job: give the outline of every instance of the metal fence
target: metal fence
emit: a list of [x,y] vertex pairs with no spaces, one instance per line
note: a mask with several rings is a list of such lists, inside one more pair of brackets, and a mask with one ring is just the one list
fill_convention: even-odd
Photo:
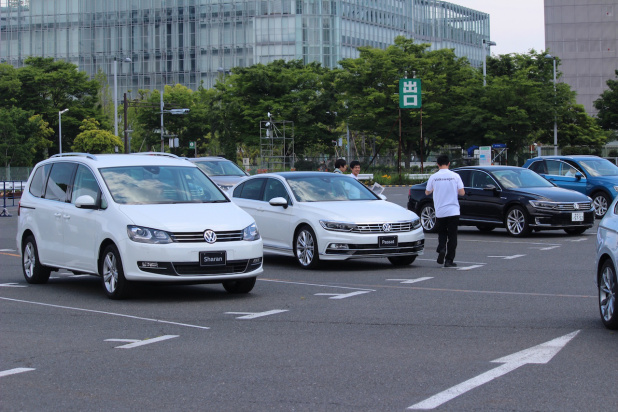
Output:
[[10,217],[11,215],[8,211],[8,207],[14,207],[18,202],[26,182],[24,181],[0,181],[0,205],[2,209],[0,213],[0,217]]

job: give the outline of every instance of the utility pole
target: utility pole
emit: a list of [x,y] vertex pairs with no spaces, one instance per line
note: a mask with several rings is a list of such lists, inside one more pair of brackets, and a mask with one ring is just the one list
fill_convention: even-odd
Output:
[[128,141],[128,130],[127,132],[128,126],[127,114],[128,108],[127,93],[124,93],[124,141],[125,153],[130,153],[130,149]]

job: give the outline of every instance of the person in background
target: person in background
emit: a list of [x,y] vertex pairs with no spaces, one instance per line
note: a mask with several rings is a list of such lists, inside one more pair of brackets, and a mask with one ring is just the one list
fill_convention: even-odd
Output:
[[461,177],[456,173],[449,170],[450,161],[447,155],[440,155],[437,159],[439,170],[430,177],[427,183],[425,192],[427,196],[433,193],[433,199],[436,217],[436,224],[438,233],[437,262],[439,265],[444,263],[444,267],[455,267],[458,265],[454,261],[457,244],[457,233],[460,214],[460,207],[458,197],[465,194],[464,186]]
[[341,159],[337,159],[335,163],[334,173],[337,173],[342,174],[346,171],[347,167],[347,163],[345,159],[339,158]]
[[356,178],[354,179],[358,180],[358,176],[360,172],[361,167],[360,166],[360,162],[356,160],[355,160],[350,163],[351,177]]

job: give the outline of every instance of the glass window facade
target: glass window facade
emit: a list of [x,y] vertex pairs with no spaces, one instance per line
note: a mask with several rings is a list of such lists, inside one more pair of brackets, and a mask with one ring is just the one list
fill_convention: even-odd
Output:
[[[130,90],[161,88],[163,84],[182,84],[194,90],[202,84],[207,88],[213,85],[217,77],[236,66],[246,67],[259,63],[266,64],[278,59],[301,59],[306,62],[318,62],[327,67],[335,67],[341,59],[358,57],[357,46],[385,48],[399,35],[430,43],[432,49],[453,48],[458,56],[467,56],[473,65],[480,66],[484,57],[482,39],[489,39],[489,15],[447,2],[434,0],[273,0],[267,1],[235,0],[0,0],[0,61],[20,67],[27,56],[41,56],[70,61],[93,77],[100,68],[107,76],[113,87],[113,62],[116,57],[119,96]],[[132,62],[123,62],[128,57]]]

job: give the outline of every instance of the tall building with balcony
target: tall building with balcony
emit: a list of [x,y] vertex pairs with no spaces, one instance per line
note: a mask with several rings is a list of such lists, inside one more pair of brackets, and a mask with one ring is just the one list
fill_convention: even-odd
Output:
[[118,59],[117,68],[119,95],[128,90],[159,89],[165,84],[182,84],[194,90],[200,86],[211,87],[217,78],[237,66],[245,67],[260,63],[266,64],[278,59],[301,59],[305,62],[318,62],[327,67],[335,67],[341,59],[358,57],[358,46],[385,48],[399,35],[430,43],[432,49],[453,48],[459,57],[466,56],[475,66],[480,66],[487,53],[481,42],[489,39],[489,14],[438,0],[352,0],[330,1],[306,0],[274,0],[268,1],[236,0],[0,0],[0,61],[20,67],[28,56],[41,56],[70,61],[93,77],[100,68],[113,85],[114,59]]
[[584,105],[586,111],[593,116],[597,112],[592,104],[607,87],[607,80],[616,78],[615,72],[618,68],[618,21],[617,17],[618,9],[618,0],[545,0],[545,37],[546,47],[552,55],[559,57],[561,61],[559,69],[562,73],[561,81],[570,85],[573,90],[577,92],[577,102]]

